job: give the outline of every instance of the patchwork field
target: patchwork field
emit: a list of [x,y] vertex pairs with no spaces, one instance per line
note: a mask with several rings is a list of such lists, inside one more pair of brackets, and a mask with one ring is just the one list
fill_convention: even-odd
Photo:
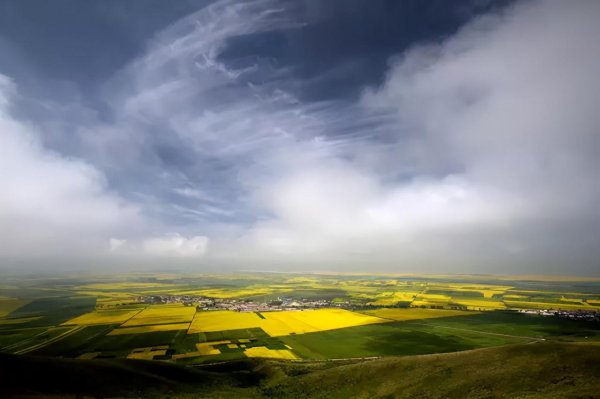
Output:
[[[399,303],[411,303],[420,292],[409,292],[405,291],[403,292],[385,292],[377,295],[374,300],[368,303],[368,305],[375,306],[393,306]],[[365,295],[366,298],[370,298],[370,295]]]
[[246,313],[226,311],[199,312],[194,319],[188,333],[210,332],[244,328],[260,328],[273,337],[294,334],[302,334],[310,332],[330,330],[368,324],[383,323],[387,321],[381,318],[340,309],[322,309],[319,310],[268,312],[256,313]]
[[28,300],[16,299],[17,298],[0,297],[0,317],[3,317],[9,314],[15,310],[23,306],[29,302]]
[[175,305],[155,305],[147,307],[123,324],[123,327],[126,327],[157,324],[169,324],[189,322],[193,319],[197,309],[193,307],[184,306],[180,304]]
[[469,310],[475,310],[480,311],[493,310],[506,309],[507,307],[505,303],[497,300],[483,299],[457,298],[453,298],[451,303],[456,304]]
[[74,318],[62,324],[69,325],[73,324],[80,325],[109,324],[120,324],[125,322],[131,318],[139,312],[138,310],[116,310],[112,311],[96,311],[84,314]]
[[419,309],[411,308],[407,309],[393,308],[382,308],[384,309],[368,310],[363,312],[366,314],[371,315],[376,317],[398,321],[425,319],[459,316],[472,315],[475,313],[473,312],[450,310],[428,309]]
[[156,347],[150,347],[148,348],[142,348],[133,350],[127,357],[129,359],[133,359],[152,360],[158,356],[163,356],[167,353],[167,349],[163,347],[154,348]]
[[176,291],[177,295],[194,295],[205,296],[222,299],[229,298],[252,297],[270,294],[277,292],[282,292],[286,290],[269,287],[248,287],[246,288],[233,290],[227,289],[208,289],[198,290],[180,291]]
[[[452,352],[477,348],[547,341],[600,342],[600,323],[591,321],[595,310],[600,311],[600,282],[578,280],[573,282],[553,281],[486,280],[482,277],[471,277],[463,281],[438,276],[412,277],[353,275],[297,275],[248,273],[227,275],[154,275],[107,276],[45,280],[10,281],[0,293],[0,351],[38,356],[89,359],[123,358],[167,361],[186,364],[223,362],[248,358],[267,358],[283,360],[314,359],[338,359]],[[587,319],[572,319],[552,315],[560,309],[577,315],[585,313]]]
[[186,330],[189,328],[190,323],[175,323],[173,324],[146,325],[135,327],[126,327],[114,329],[109,335],[135,334],[160,331]]
[[291,350],[285,349],[271,349],[264,347],[253,347],[244,350],[244,354],[249,357],[271,358],[282,359],[286,359],[290,360],[297,359],[299,358],[290,351]]

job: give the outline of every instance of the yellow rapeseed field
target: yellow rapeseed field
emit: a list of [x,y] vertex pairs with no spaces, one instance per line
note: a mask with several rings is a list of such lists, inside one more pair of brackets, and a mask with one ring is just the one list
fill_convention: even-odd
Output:
[[134,351],[128,355],[127,356],[128,359],[134,359],[153,360],[155,356],[163,355],[167,354],[165,349],[156,350],[152,350],[152,348],[147,348],[146,350],[142,351]]
[[528,296],[513,294],[507,294],[503,296],[503,299],[516,299],[516,300],[528,298]]
[[495,294],[502,294],[513,287],[510,286],[496,285],[472,284],[466,283],[458,283],[456,284],[445,284],[441,285],[441,289],[449,289],[453,291],[460,292],[478,292],[482,294],[484,298],[488,299],[492,298]]
[[184,323],[163,324],[155,325],[145,325],[141,326],[131,327],[118,328],[110,332],[108,335],[138,334],[141,333],[161,331],[186,330],[188,329],[190,322]]
[[251,347],[253,348],[248,348],[244,350],[244,354],[249,357],[273,358],[284,359],[288,359],[291,360],[299,358],[289,350],[277,350],[271,349],[264,347]]
[[212,341],[214,342],[209,342],[196,344],[197,352],[197,354],[201,356],[212,355],[217,355],[221,353],[220,350],[215,348],[215,346],[222,344],[229,344],[230,341]]
[[198,312],[187,333],[207,332],[249,328],[261,328],[271,336],[280,336],[336,329],[361,325],[387,322],[387,320],[372,316],[340,309],[321,309],[319,310],[264,312],[260,313],[266,318],[261,318],[254,313],[250,313],[227,311],[220,311]]
[[113,311],[97,311],[86,313],[63,323],[63,325],[73,325],[71,324],[86,325],[111,324],[119,324],[126,321],[138,313],[140,310],[115,310]]
[[107,291],[87,290],[83,290],[74,292],[79,295],[96,296],[96,308],[105,308],[117,306],[121,305],[138,304],[138,295],[136,294],[124,292]]
[[395,308],[388,308],[384,309],[380,309],[365,311],[364,313],[378,317],[388,319],[399,321],[424,319],[435,318],[460,316],[476,314],[478,312],[471,312],[456,310],[425,309],[413,308],[403,309]]
[[218,349],[214,347],[221,344],[227,344],[231,342],[227,340],[225,341],[217,341],[200,343],[196,344],[197,351],[178,354],[173,355],[172,358],[173,359],[191,358],[201,356],[217,355],[222,352]]
[[272,294],[272,293],[277,292],[291,291],[293,288],[282,288],[267,286],[254,287],[253,285],[248,287],[240,288],[215,288],[195,290],[175,291],[172,294],[181,295],[193,295],[204,296],[213,298],[226,299],[242,297],[247,297]]
[[196,311],[195,307],[191,306],[184,306],[181,304],[175,304],[173,305],[152,305],[147,307],[135,316],[122,325],[124,327],[128,327],[144,325],[165,324],[171,324],[189,322],[192,320]]
[[582,303],[585,301],[581,298],[570,298],[562,296],[561,296],[560,300],[562,301],[569,302],[575,302]]
[[266,318],[267,325],[262,327],[269,335],[274,336],[288,335],[292,333],[298,334],[319,331],[336,329],[362,325],[386,322],[385,320],[375,317],[341,309],[322,309],[318,310],[297,311],[279,312],[265,312],[261,314]]
[[376,296],[374,301],[368,303],[369,305],[378,306],[391,306],[396,304],[399,302],[411,302],[415,297],[419,293],[415,292],[385,292]]
[[484,300],[472,299],[466,299],[462,298],[460,299],[455,299],[451,302],[462,306],[466,306],[470,310],[486,310],[505,309],[506,307],[503,302],[490,300],[488,301]]
[[188,331],[189,334],[193,333],[215,331],[219,331],[254,328],[259,327],[262,319],[254,313],[245,312],[223,311],[207,311],[205,312],[197,312]]
[[451,300],[451,297],[447,295],[435,294],[421,294],[419,295],[418,295],[417,299],[422,300],[426,300],[432,302],[447,302]]

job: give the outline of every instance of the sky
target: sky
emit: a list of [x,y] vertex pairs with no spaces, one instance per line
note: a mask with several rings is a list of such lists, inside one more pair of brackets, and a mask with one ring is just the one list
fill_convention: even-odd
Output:
[[600,45],[600,2],[593,0],[556,1],[428,0],[319,0],[177,1],[143,0],[83,2],[76,0],[0,0],[0,269],[45,271],[68,270],[138,270],[164,268],[188,270],[343,271],[360,272],[600,275]]

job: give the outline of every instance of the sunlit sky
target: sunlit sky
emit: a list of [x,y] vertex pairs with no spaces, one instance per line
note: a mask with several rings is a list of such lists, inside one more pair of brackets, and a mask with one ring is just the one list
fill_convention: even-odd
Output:
[[84,2],[76,0],[0,0],[0,270],[88,270],[174,268],[201,270],[351,271],[600,275],[600,45],[600,2],[592,0],[556,1],[316,0],[187,1],[131,0]]

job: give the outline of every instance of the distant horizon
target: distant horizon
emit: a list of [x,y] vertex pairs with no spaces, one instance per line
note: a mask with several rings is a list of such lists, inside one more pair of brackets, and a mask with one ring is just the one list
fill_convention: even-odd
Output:
[[373,277],[408,278],[444,279],[449,278],[485,278],[502,281],[560,282],[600,282],[600,276],[582,275],[536,274],[505,274],[483,273],[451,273],[381,272],[375,271],[371,272],[323,270],[299,270],[295,271],[269,270],[261,270],[257,269],[249,270],[241,269],[237,270],[229,269],[219,271],[213,270],[200,270],[159,268],[146,270],[140,269],[126,270],[121,273],[115,273],[109,270],[104,271],[86,270],[21,270],[0,269],[0,274],[4,271],[6,277],[20,277],[28,275],[41,277],[46,276],[75,276],[79,277],[88,276],[92,277],[96,276],[100,277],[115,276],[113,277],[128,276],[144,277],[165,274],[197,276],[260,274],[266,274],[328,276],[369,276]]

